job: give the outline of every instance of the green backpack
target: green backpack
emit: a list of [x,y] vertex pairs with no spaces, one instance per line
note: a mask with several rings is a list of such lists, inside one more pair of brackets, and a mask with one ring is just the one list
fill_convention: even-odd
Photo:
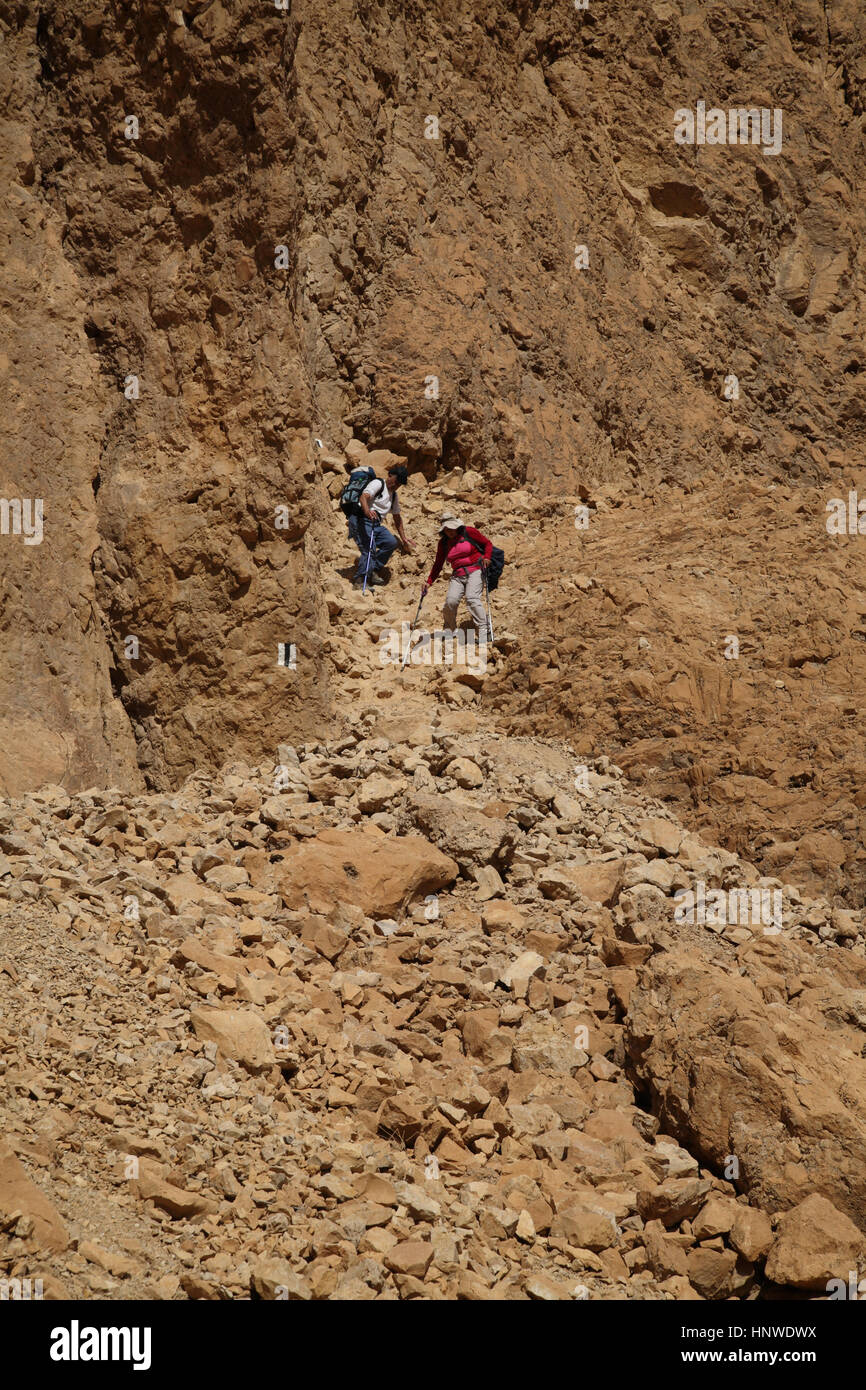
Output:
[[[365,489],[376,477],[375,470],[371,465],[353,470],[340,495],[340,508],[347,517],[363,515],[363,511],[360,501],[361,496]],[[379,480],[379,493],[385,487],[384,481]]]

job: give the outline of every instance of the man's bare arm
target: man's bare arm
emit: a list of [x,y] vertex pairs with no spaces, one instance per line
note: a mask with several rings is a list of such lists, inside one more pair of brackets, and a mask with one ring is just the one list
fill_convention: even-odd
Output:
[[405,551],[412,551],[414,547],[413,543],[409,540],[405,533],[403,522],[401,513],[394,517],[396,530],[402,546]]

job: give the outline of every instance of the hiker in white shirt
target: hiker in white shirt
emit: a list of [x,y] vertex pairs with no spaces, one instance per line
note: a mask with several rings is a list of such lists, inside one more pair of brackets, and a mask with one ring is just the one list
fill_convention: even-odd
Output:
[[[386,581],[382,572],[398,545],[406,554],[415,550],[405,533],[397,489],[407,482],[408,473],[405,465],[398,465],[388,471],[385,481],[374,479],[366,486],[360,496],[361,515],[350,515],[348,522],[349,533],[359,549],[360,555],[353,582],[355,587],[362,588],[366,576],[368,585],[383,585]],[[397,536],[393,535],[383,524],[383,520],[389,513],[393,515]]]

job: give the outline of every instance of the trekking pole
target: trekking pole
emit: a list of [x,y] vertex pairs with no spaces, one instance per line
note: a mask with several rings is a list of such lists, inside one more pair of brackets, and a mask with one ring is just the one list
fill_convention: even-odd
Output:
[[373,547],[376,524],[373,520],[371,524],[370,545],[368,550],[367,561],[365,570],[363,590],[361,591],[365,594],[366,590]]
[[411,639],[419,619],[422,605],[427,592],[426,586],[423,586],[417,610],[410,630],[409,639],[406,652],[401,663],[401,671],[403,670],[411,652]]
[[483,569],[484,579],[484,587],[487,604],[488,628],[488,639],[492,645],[494,638],[488,581],[487,569]]

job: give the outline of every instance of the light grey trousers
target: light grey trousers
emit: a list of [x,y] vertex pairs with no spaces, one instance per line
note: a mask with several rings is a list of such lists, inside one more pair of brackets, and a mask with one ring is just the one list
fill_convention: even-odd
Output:
[[484,590],[482,572],[480,568],[464,576],[452,575],[447,591],[443,613],[443,627],[448,630],[454,630],[457,625],[457,613],[461,599],[465,598],[478,635],[479,642],[486,642],[489,637],[488,621],[484,603]]

